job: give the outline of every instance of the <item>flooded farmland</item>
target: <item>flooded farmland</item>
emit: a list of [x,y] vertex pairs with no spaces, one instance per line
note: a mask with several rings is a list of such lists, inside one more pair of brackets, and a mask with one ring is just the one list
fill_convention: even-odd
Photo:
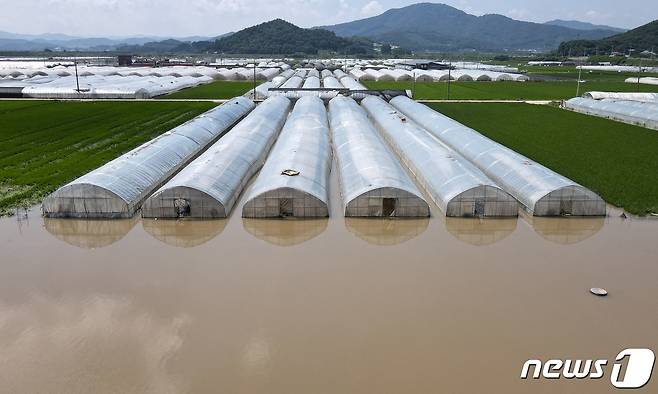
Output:
[[[41,218],[37,206],[25,217],[0,218],[0,392],[245,393],[476,393],[491,392],[594,393],[613,392],[608,373],[600,380],[523,380],[518,377],[526,359],[612,359],[622,349],[632,347],[658,348],[658,220],[619,218],[619,211],[611,209],[607,218],[534,218],[523,215],[516,219],[487,220],[446,218],[434,208],[432,218],[416,220],[345,219],[341,214],[336,179],[332,179],[331,219],[293,221],[242,219],[239,214],[243,200],[228,220],[204,221],[131,220],[89,221]],[[610,294],[605,298],[589,294],[591,287],[604,287]],[[656,392],[658,383],[655,378],[639,392]]]

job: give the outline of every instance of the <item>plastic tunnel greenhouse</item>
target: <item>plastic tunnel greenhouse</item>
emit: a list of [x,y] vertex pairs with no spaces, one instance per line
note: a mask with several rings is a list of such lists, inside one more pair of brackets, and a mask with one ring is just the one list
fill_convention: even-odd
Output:
[[591,99],[600,100],[607,99],[622,100],[643,102],[647,102],[651,103],[658,104],[658,93],[640,92],[611,92],[591,91],[585,93],[582,97]]
[[346,76],[340,79],[340,83],[346,88],[350,90],[367,90],[367,88],[359,82],[350,76]]
[[332,157],[326,110],[323,101],[318,97],[306,96],[298,100],[267,160],[253,186],[242,211],[242,216],[246,218],[301,217],[325,217],[329,216],[328,205],[328,186]]
[[344,87],[336,78],[332,76],[328,76],[323,79],[323,86],[324,88],[337,89],[344,89]]
[[284,97],[277,96],[269,98],[259,105],[244,119],[222,138],[147,199],[142,210],[142,217],[169,218],[180,218],[185,217],[201,219],[224,218],[228,216],[240,193],[251,177],[261,168],[271,146],[276,139],[284,123],[290,107],[290,100]]
[[339,96],[329,101],[329,116],[340,182],[341,194],[345,216],[352,217],[429,217],[429,207],[420,192],[369,120],[365,112],[353,99]]
[[392,148],[432,199],[446,216],[453,217],[469,216],[492,217],[518,216],[518,203],[514,198],[504,191],[483,173],[460,155],[440,142],[435,137],[399,112],[379,97],[371,96],[363,99],[361,104]]
[[45,199],[42,206],[44,217],[100,218],[124,218],[131,217],[149,195],[192,159],[208,145],[220,137],[238,121],[253,109],[254,103],[243,97],[238,97],[195,118],[190,121],[167,132],[60,188]]
[[608,118],[656,130],[658,130],[658,103],[633,101],[625,101],[608,99],[598,100],[587,98],[576,97],[569,100],[564,103],[564,107],[571,110],[591,115]]
[[433,134],[442,142],[459,153],[482,171],[507,192],[516,198],[528,211],[536,216],[556,216],[563,215],[586,216],[601,216],[606,214],[606,204],[598,195],[578,184],[531,160],[493,141],[479,133],[423,105],[401,95],[391,100],[391,105]]

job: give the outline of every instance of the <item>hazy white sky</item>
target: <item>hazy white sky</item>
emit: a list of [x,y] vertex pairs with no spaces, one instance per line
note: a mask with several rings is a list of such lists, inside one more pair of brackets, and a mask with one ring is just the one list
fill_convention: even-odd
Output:
[[[114,36],[137,35],[182,36],[195,35],[211,36],[241,29],[248,26],[276,18],[282,18],[303,27],[338,23],[375,15],[389,8],[399,7],[419,2],[411,0],[186,0],[0,0],[0,30],[18,33],[61,33],[85,36]],[[658,18],[658,6],[655,0],[504,0],[447,0],[442,2],[473,14],[499,13],[517,19],[540,22],[555,19],[573,19],[628,28],[632,28]]]

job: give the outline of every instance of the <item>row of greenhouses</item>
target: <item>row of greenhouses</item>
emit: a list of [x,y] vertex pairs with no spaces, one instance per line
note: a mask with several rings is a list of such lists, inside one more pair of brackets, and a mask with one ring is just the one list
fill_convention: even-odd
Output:
[[295,100],[279,95],[269,97],[258,105],[243,97],[234,99],[158,137],[55,191],[43,202],[43,214],[50,217],[116,218],[133,216],[139,208],[143,217],[164,218],[224,218],[230,215],[244,191],[246,200],[239,214],[247,218],[324,217],[329,215],[329,174],[335,157],[343,215],[358,217],[425,217],[430,215],[431,201],[448,217],[501,217],[518,215],[519,205],[535,216],[578,216],[605,215],[605,202],[593,192],[441,114],[406,97],[397,97],[388,102],[378,97],[365,97],[360,104],[351,97],[336,96],[326,105],[319,97],[305,96]]
[[0,78],[6,79],[21,80],[40,76],[45,77],[64,77],[77,75],[81,77],[90,76],[121,76],[126,77],[130,76],[145,77],[209,77],[216,80],[253,80],[254,76],[258,80],[270,80],[277,76],[282,70],[290,67],[286,65],[285,67],[270,67],[266,68],[254,67],[218,68],[199,66],[140,67],[82,66],[75,67],[41,68],[28,68],[0,69]]
[[385,68],[379,69],[367,68],[363,69],[357,68],[353,68],[349,73],[355,78],[360,81],[416,81],[421,82],[456,81],[526,81],[529,79],[526,75],[483,70],[460,69],[454,70],[428,70],[414,69],[410,70]]
[[658,101],[639,101],[608,99],[602,99],[598,100],[584,97],[576,97],[564,102],[563,106],[567,109],[587,114],[611,119],[652,129],[658,130]]
[[367,90],[367,88],[350,76],[340,70],[330,71],[325,69],[321,73],[314,69],[309,70],[301,69],[294,70],[287,70],[279,76],[270,81],[263,83],[256,88],[256,99],[263,99],[274,95],[284,96],[293,99],[297,99],[307,96],[313,96],[328,100],[338,95],[339,91],[344,90]]
[[[148,99],[190,87],[212,82],[212,78],[206,76],[197,78],[193,77],[140,77],[92,76],[76,78],[69,76],[43,82],[36,80],[24,87],[21,92],[23,97],[32,98],[55,99],[75,99],[79,98],[90,99]],[[49,77],[41,77],[46,79]]]
[[[220,70],[197,67],[181,68],[173,67],[151,68],[114,68],[110,67],[93,69],[89,67],[79,69],[78,76],[70,75],[68,69],[66,75],[37,75],[24,79],[4,81],[0,81],[0,88],[8,87],[18,91],[23,97],[32,98],[57,99],[146,99],[159,96],[183,89],[212,82],[216,80],[244,80],[256,78],[260,80],[273,80],[281,74],[279,68],[257,69],[250,70],[246,69]],[[291,69],[283,73],[292,73]]]

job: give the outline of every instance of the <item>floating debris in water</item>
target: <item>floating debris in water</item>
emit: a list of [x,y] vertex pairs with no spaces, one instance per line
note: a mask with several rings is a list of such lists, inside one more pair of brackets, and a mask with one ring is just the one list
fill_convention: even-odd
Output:
[[300,174],[300,172],[296,170],[289,169],[285,169],[287,170],[282,171],[281,175],[292,176],[296,176]]
[[590,291],[593,294],[599,296],[606,296],[608,293],[605,289],[601,288],[591,288]]

